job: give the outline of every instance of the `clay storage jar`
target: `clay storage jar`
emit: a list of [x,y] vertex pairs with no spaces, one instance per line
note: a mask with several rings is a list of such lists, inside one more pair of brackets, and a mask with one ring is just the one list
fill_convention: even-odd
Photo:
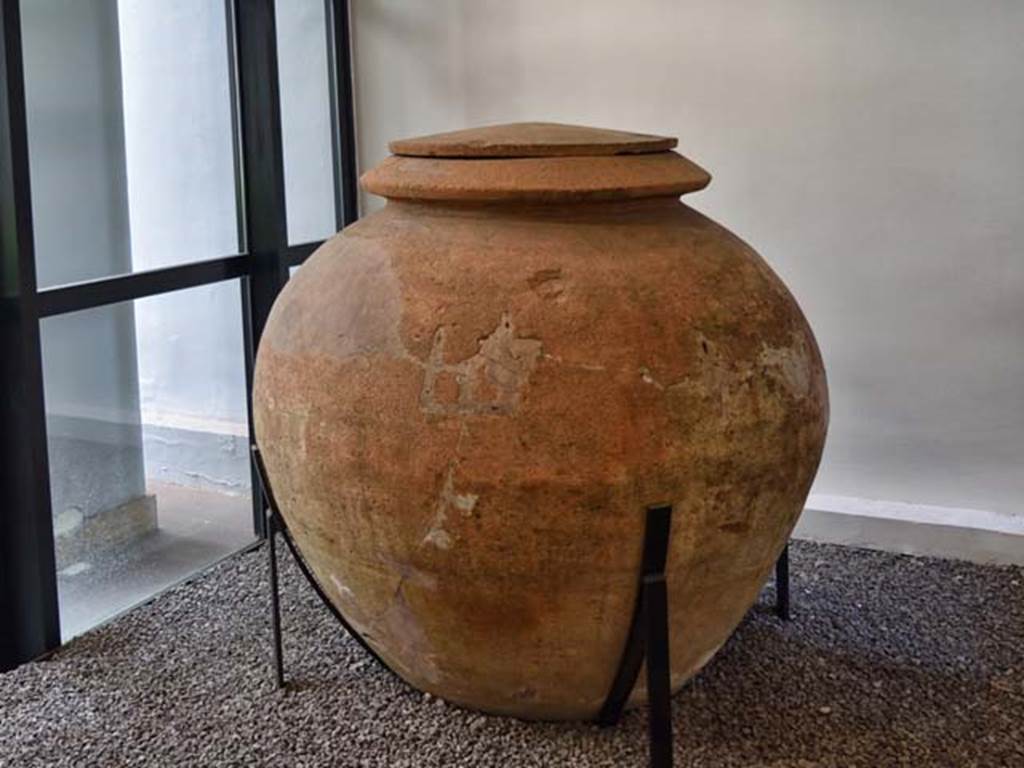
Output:
[[386,662],[411,685],[464,706],[527,718],[590,719],[600,710],[618,666],[637,594],[646,506],[674,504],[667,568],[673,689],[709,662],[755,600],[799,515],[822,453],[827,423],[827,390],[822,363],[811,329],[786,287],[752,248],[678,199],[709,184],[709,174],[672,150],[676,139],[571,126],[533,123],[489,127],[392,142],[393,155],[361,178],[364,189],[387,198],[387,205],[326,242],[289,281],[273,308],[260,345],[255,376],[255,429],[286,525],[327,596]]

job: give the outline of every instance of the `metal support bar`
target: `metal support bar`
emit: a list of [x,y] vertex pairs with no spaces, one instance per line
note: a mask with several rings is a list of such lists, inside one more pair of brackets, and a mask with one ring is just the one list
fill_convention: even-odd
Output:
[[638,596],[625,647],[616,676],[598,718],[599,726],[608,727],[617,724],[620,719],[626,703],[638,677],[643,662],[645,646],[642,596]]
[[647,664],[647,686],[649,705],[649,735],[650,765],[654,768],[669,768],[672,764],[672,736],[670,698],[671,693],[668,607],[665,574],[671,525],[672,506],[654,506],[646,510],[641,576],[632,620],[620,664],[598,719],[599,725],[608,726],[617,723],[636,681],[645,655]]
[[791,619],[790,602],[789,546],[787,542],[776,563],[775,570],[776,596],[776,614],[782,620],[787,621]]
[[248,274],[248,256],[240,254],[195,262],[68,284],[39,291],[37,301],[39,317],[45,317],[97,307],[212,283],[241,278]]
[[664,572],[645,577],[643,585],[643,605],[646,641],[647,690],[649,705],[649,745],[650,765],[654,768],[670,768],[673,758],[672,751],[671,694],[667,591]]
[[253,441],[251,449],[259,489],[267,504],[268,526],[268,555],[271,559],[271,587],[273,616],[276,622],[272,627],[275,650],[275,659],[277,680],[283,681],[283,665],[280,660],[281,637],[278,601],[279,590],[276,563],[276,553],[273,534],[280,533],[286,544],[293,558],[307,582],[336,619],[354,640],[387,671],[397,675],[354,627],[350,624],[337,607],[329,598],[292,541],[275,498],[261,453],[257,445]]
[[280,689],[285,686],[279,594],[279,585],[276,550],[276,537],[277,529],[276,514],[268,507],[266,528],[267,532],[267,542],[268,564],[271,598],[271,617],[272,645],[276,687]]
[[0,529],[4,533],[0,538],[0,672],[60,646],[58,601],[50,495],[36,275],[20,13],[19,0],[1,0],[0,5],[0,239],[0,369]]
[[328,69],[331,104],[332,149],[335,181],[335,204],[336,224],[339,231],[358,219],[358,195],[351,43],[350,12],[348,0],[325,0],[325,11],[329,65]]
[[269,485],[261,454],[256,444],[252,443],[250,448],[252,461],[259,482],[255,489],[262,505],[265,498],[265,525],[270,595],[271,599],[270,607],[272,656],[275,676],[275,685],[279,690],[285,686],[280,608],[278,566],[276,550],[276,535],[279,529],[276,503]]
[[[288,269],[284,255],[287,249],[287,226],[285,204],[284,168],[278,73],[274,0],[234,0],[234,12],[238,89],[243,205],[245,212],[245,249],[250,255],[250,274],[243,282],[242,297],[249,434],[254,430],[251,405],[255,354],[268,316],[275,299],[288,278]],[[254,526],[258,534],[267,535],[263,501],[254,494],[253,503]],[[255,466],[252,470],[252,487],[258,487]]]

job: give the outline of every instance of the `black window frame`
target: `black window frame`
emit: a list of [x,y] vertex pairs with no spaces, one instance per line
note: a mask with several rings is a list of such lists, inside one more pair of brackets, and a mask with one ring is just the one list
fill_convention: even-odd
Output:
[[[0,0],[0,672],[47,653],[61,645],[43,389],[40,324],[44,318],[230,280],[240,280],[248,422],[252,434],[251,386],[255,350],[274,299],[287,280],[290,268],[302,263],[323,241],[288,244],[274,0],[225,0],[234,121],[236,183],[242,253],[166,267],[39,289],[36,281],[19,0]],[[335,217],[339,231],[358,217],[349,0],[324,0],[328,57]],[[253,525],[256,536],[265,537],[265,506],[253,468]]]

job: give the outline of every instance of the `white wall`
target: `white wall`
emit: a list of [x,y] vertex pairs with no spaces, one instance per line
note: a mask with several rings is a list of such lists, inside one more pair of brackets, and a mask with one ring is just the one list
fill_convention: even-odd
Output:
[[816,332],[827,363],[832,397],[832,427],[814,498],[851,497],[1024,515],[1024,141],[1024,4],[1015,0],[868,2],[777,0],[757,3],[660,0],[561,2],[546,0],[379,0],[354,3],[359,145],[364,170],[384,158],[388,139],[493,122],[549,119],[679,136],[680,150],[712,172],[712,186],[687,200],[753,243],[790,285]]

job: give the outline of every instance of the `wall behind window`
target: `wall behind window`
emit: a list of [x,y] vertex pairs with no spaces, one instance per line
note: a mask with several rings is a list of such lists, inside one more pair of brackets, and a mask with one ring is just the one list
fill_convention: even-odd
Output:
[[[791,287],[816,331],[828,368],[832,397],[832,429],[815,494],[1024,514],[1024,257],[1024,69],[1024,4],[1008,1],[910,0],[902,3],[777,0],[762,3],[592,0],[584,4],[525,0],[380,1],[353,4],[361,168],[380,162],[391,138],[501,121],[552,120],[676,135],[682,151],[712,172],[712,186],[686,200],[753,243]],[[375,209],[380,201],[364,199],[364,209]]]
[[331,105],[328,82],[328,55],[325,19],[325,3],[321,0],[285,0],[276,3],[276,19],[283,146],[289,243],[295,244],[328,238],[336,232],[331,139]]
[[[101,277],[131,270],[120,59],[117,43],[117,7],[104,0],[84,0],[71,4],[57,0],[39,0],[23,4],[22,26],[36,268],[39,286],[45,287]],[[52,508],[58,535],[72,530],[94,515],[141,497],[145,491],[133,307],[123,306],[44,319],[41,328]]]
[[[224,5],[198,0],[156,4],[142,0],[118,0],[132,266],[137,271],[228,255],[240,251],[236,210],[227,32]],[[239,391],[238,369],[243,363],[240,308],[238,293],[213,284],[162,300],[139,302],[136,306],[138,366],[148,476],[186,484],[241,491],[246,484],[246,415],[244,389]]]
[[[145,0],[118,0],[132,269],[141,270],[234,254],[244,249],[238,238],[227,22],[224,3],[196,0],[156,3]],[[242,491],[249,483],[245,393],[238,388],[243,361],[240,296],[213,284],[162,300],[141,301],[136,308],[139,385],[148,474],[173,482]],[[326,40],[323,0],[289,0],[278,4],[278,33],[289,240],[297,242],[329,236],[334,230]]]
[[[138,0],[119,0],[119,19],[133,269],[137,271],[233,254],[240,250],[236,212],[230,96],[224,8],[220,4],[199,0],[162,4]],[[213,303],[225,293],[211,286],[195,292],[187,313],[181,310],[181,301],[140,305],[137,310],[140,377],[143,408],[168,414],[203,414],[212,419],[245,423],[245,402],[224,388],[223,382],[236,381],[241,314],[235,327],[223,328],[224,312]],[[203,347],[203,370],[192,370],[180,364],[184,345]],[[224,354],[229,347],[236,355]]]

